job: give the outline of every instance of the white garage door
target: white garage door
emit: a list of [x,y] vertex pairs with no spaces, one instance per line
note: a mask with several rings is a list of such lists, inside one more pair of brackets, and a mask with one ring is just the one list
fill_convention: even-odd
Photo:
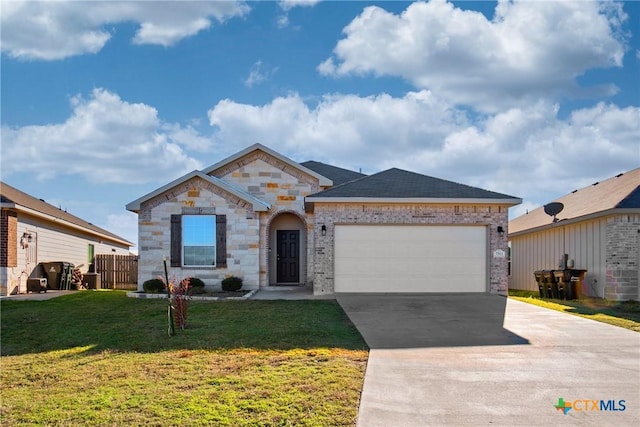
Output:
[[486,226],[435,226],[355,225],[335,225],[335,292],[485,292],[487,288],[487,259]]

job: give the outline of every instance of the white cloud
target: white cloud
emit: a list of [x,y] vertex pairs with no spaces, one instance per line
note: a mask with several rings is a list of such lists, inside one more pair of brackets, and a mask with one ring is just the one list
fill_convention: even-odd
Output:
[[250,88],[256,85],[261,84],[269,80],[276,71],[277,73],[277,67],[270,70],[264,70],[263,67],[262,61],[257,61],[252,67],[250,71],[249,75],[244,82],[245,86]]
[[278,0],[279,7],[285,12],[277,17],[277,27],[280,29],[288,27],[290,22],[289,19],[288,12],[292,9],[296,7],[312,7],[323,0]]
[[16,1],[2,1],[1,23],[2,27],[2,51],[13,57],[23,59],[56,60],[76,55],[99,52],[111,37],[113,29],[108,26],[124,22],[134,22],[140,25],[132,41],[136,44],[155,44],[170,46],[211,26],[213,20],[220,22],[248,13],[249,7],[242,1],[214,1],[177,2],[133,1],[96,2],[90,1]]
[[[336,44],[334,55],[317,66],[321,74],[335,76],[370,74],[400,76],[420,88],[429,88],[449,101],[492,112],[505,108],[530,104],[542,98],[555,99],[559,96],[583,92],[575,80],[588,69],[621,66],[625,47],[620,25],[627,19],[620,3],[574,2],[562,1],[546,2],[499,2],[493,20],[489,21],[479,12],[462,10],[442,0],[413,3],[399,16],[375,6],[368,7],[344,29],[345,37]],[[618,89],[610,85],[588,89],[601,95],[609,95]]]
[[[526,199],[535,194],[538,205],[547,202],[574,189],[588,185],[592,179],[602,179],[640,166],[640,148],[637,137],[640,133],[640,107],[619,108],[615,105],[601,104],[576,111],[566,120],[558,119],[558,107],[544,102],[525,108],[515,108],[489,117],[485,120],[448,134],[441,150],[422,150],[417,147],[415,156],[400,163],[403,167],[425,171],[436,170],[443,176],[453,180],[462,180],[466,183],[515,195]],[[430,165],[433,169],[424,169],[424,165]]]
[[323,0],[278,0],[278,3],[283,10],[288,11],[296,7],[312,7]]
[[591,179],[601,179],[638,167],[640,160],[640,148],[637,137],[640,133],[640,107],[621,108],[603,103],[573,112],[568,119],[558,118],[558,105],[542,101],[527,107],[515,108],[473,122],[464,112],[453,108],[430,92],[423,89],[398,99],[384,94],[365,98],[349,95],[326,96],[313,108],[308,107],[300,96],[294,94],[276,99],[265,105],[249,105],[223,100],[209,111],[210,124],[215,127],[215,138],[232,153],[258,141],[299,161],[313,159],[356,170],[361,167],[365,173],[373,173],[392,167],[398,167],[524,198],[528,207],[533,203],[542,204],[581,186],[588,185]]
[[31,172],[41,180],[60,175],[79,175],[93,182],[138,183],[167,181],[167,177],[176,177],[203,166],[199,161],[188,156],[182,148],[181,144],[200,147],[205,144],[192,128],[183,129],[176,125],[163,124],[158,118],[156,109],[144,104],[133,104],[123,101],[115,94],[103,89],[95,89],[88,100],[78,96],[71,98],[73,113],[64,123],[58,124],[23,126],[19,128],[2,127],[2,150],[3,176],[16,172]]
[[289,19],[287,14],[283,14],[283,15],[278,16],[277,21],[277,27],[280,29],[286,28],[289,24]]
[[205,152],[211,151],[214,147],[213,147],[211,139],[203,136],[195,129],[191,125],[184,126],[174,123],[171,124],[167,123],[163,123],[160,130],[166,134],[170,141],[171,141],[190,151]]
[[256,142],[261,142],[273,148],[319,160],[330,160],[352,168],[372,166],[381,158],[411,155],[417,141],[429,145],[439,145],[447,134],[467,122],[463,113],[450,109],[428,91],[408,93],[404,98],[394,98],[385,94],[364,98],[351,95],[328,95],[322,98],[315,109],[310,109],[297,94],[277,98],[267,105],[257,106],[236,103],[230,100],[223,100],[208,112],[210,124],[216,128],[216,137],[226,145],[232,144],[239,149]]

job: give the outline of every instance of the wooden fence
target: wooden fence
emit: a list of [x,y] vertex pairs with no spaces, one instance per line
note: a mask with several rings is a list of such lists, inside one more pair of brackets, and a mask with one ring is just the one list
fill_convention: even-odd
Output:
[[94,256],[95,272],[100,274],[101,284],[101,288],[114,289],[122,289],[133,290],[137,289],[138,263],[138,257],[135,255],[100,254]]

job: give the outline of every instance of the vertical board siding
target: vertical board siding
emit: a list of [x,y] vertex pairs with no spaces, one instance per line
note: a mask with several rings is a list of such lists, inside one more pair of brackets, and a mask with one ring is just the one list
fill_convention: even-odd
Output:
[[569,255],[569,260],[574,260],[574,268],[588,270],[585,279],[585,286],[591,295],[601,296],[605,282],[606,243],[606,218],[600,218],[580,223],[567,225],[557,224],[554,228],[519,236],[511,237],[512,255],[512,274],[509,281],[510,288],[515,289],[537,291],[538,287],[533,274],[535,270],[556,269],[565,252]]
[[111,289],[129,289],[133,290],[137,289],[138,263],[138,257],[135,255],[119,255],[104,254],[95,256],[95,271],[101,275],[101,287]]
[[[67,227],[59,223],[44,220],[38,217],[20,213],[17,219],[16,253],[17,267],[3,270],[0,291],[5,293],[5,283],[7,292],[26,292],[26,283],[28,277],[41,277],[42,273],[38,264],[44,262],[67,262],[79,268],[83,273],[88,270],[90,262],[87,253],[88,244],[94,244],[95,254],[105,253],[121,255],[130,254],[128,246],[109,241],[102,241],[99,237],[83,231]],[[32,234],[32,241],[29,246],[23,248],[20,244],[20,239],[24,232]]]

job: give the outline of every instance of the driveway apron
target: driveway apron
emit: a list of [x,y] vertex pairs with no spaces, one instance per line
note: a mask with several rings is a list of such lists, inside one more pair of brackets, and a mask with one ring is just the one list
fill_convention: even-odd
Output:
[[[386,294],[338,294],[338,301],[371,348],[362,393],[357,426],[503,425],[507,426],[555,425],[640,426],[640,334],[621,328],[546,309],[499,296],[483,294],[392,295]],[[556,409],[561,400],[573,404],[569,410]]]

